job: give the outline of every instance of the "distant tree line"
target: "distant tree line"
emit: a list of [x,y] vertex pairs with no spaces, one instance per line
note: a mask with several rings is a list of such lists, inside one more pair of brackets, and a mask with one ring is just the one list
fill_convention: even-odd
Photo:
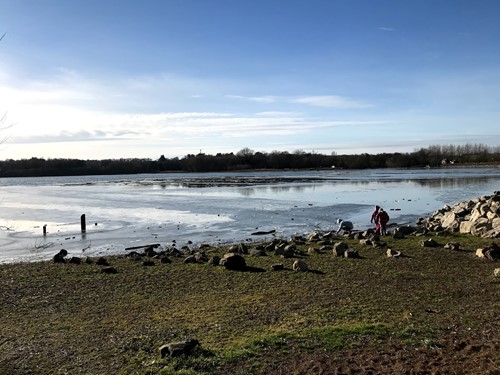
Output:
[[272,170],[295,169],[318,169],[331,168],[346,169],[432,167],[445,165],[484,164],[500,164],[500,146],[493,147],[479,144],[456,145],[434,145],[426,148],[422,148],[410,153],[395,153],[340,155],[333,153],[328,155],[298,150],[291,153],[286,151],[258,152],[245,148],[236,153],[219,153],[215,155],[209,155],[201,153],[195,155],[189,154],[182,158],[167,158],[162,155],[158,160],[133,158],[129,159],[86,160],[74,159],[49,159],[37,158],[0,161],[0,177],[21,177],[44,176],[128,174],[144,173],[170,172],[208,172],[267,169]]

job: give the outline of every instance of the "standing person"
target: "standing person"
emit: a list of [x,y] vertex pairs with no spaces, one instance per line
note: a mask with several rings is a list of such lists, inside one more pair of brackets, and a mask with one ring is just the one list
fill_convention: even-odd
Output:
[[353,225],[351,221],[345,221],[341,219],[338,219],[337,222],[338,225],[339,223],[339,227],[337,231],[336,230],[337,235],[342,229],[344,232],[344,234],[349,233],[353,230]]
[[380,208],[380,206],[376,205],[373,212],[371,216],[370,222],[373,223],[377,223],[377,216],[379,212]]
[[376,221],[377,223],[376,230],[376,234],[385,235],[386,235],[386,226],[389,220],[389,216],[386,211],[385,211],[381,208],[379,208],[379,210]]

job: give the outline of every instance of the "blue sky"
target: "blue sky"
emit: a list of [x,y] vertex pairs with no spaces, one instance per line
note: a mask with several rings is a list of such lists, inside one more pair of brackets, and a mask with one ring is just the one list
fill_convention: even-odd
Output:
[[141,157],[150,158],[182,156],[191,153],[235,152],[246,147],[256,151],[311,151],[328,154],[398,152],[410,152],[429,145],[477,143],[498,146],[500,141],[500,1],[422,0],[407,1],[343,0],[161,0],[135,1],[119,0],[0,0],[0,35],[6,33],[0,44],[0,114],[6,114],[1,135],[9,137],[0,147],[0,159],[37,157],[94,159]]

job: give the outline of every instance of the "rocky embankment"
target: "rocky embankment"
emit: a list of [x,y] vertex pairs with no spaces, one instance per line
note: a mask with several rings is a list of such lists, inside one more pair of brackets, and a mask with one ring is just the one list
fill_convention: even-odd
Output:
[[431,231],[447,230],[453,232],[465,233],[486,238],[500,238],[500,191],[496,191],[491,196],[485,196],[471,200],[458,203],[452,206],[447,205],[441,209],[434,212],[431,217],[425,219],[421,219],[419,223]]

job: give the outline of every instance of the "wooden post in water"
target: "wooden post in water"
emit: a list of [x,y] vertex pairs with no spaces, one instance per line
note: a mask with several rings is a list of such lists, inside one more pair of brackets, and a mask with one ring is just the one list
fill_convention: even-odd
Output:
[[84,233],[86,232],[86,221],[85,214],[82,214],[81,217],[81,232]]
[[43,225],[43,235],[46,236],[47,232],[47,225],[45,225],[47,224]]

